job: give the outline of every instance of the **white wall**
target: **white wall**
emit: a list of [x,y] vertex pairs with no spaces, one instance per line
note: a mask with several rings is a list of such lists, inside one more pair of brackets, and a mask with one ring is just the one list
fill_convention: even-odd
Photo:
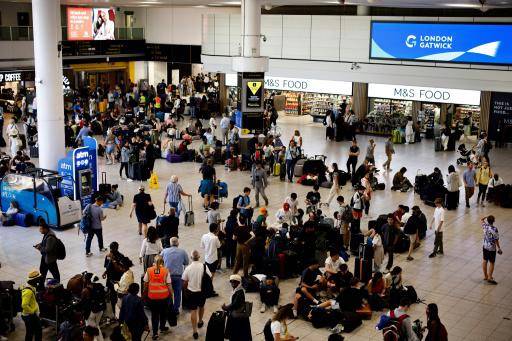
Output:
[[134,79],[132,79],[132,82],[137,81],[141,79],[148,79],[148,67],[147,62],[143,61],[137,61],[135,62],[134,63]]
[[167,63],[165,62],[147,62],[148,66],[148,74],[149,84],[156,84],[160,83],[163,78],[167,83]]
[[240,8],[230,7],[225,8],[195,7],[166,7],[164,8],[152,7],[146,9],[146,31],[145,35],[147,43],[173,44],[190,45],[201,45],[202,41],[202,14],[221,14],[240,13]]

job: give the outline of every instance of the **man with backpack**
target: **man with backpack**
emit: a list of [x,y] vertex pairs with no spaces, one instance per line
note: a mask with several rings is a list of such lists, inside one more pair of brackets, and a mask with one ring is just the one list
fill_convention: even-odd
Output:
[[49,270],[56,281],[60,282],[60,274],[57,263],[57,259],[64,259],[65,255],[65,250],[64,253],[64,257],[62,257],[62,250],[64,246],[60,240],[55,235],[44,220],[41,220],[39,224],[39,230],[43,237],[42,242],[34,246],[41,254],[40,270],[41,276],[40,287],[44,287],[44,283]]
[[408,298],[402,298],[400,301],[399,307],[393,310],[390,310],[387,314],[382,316],[377,327],[377,328],[383,332],[383,340],[388,341],[396,341],[400,340],[407,341],[418,341],[420,340],[412,328],[412,324],[410,316],[406,314],[410,307],[410,302]]

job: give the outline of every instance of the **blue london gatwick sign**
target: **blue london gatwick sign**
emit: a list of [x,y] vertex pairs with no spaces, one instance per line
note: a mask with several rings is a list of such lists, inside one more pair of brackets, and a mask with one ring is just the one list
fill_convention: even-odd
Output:
[[407,60],[437,62],[512,65],[512,25],[499,23],[447,23],[425,22],[392,22],[372,21],[371,26],[371,35],[370,58],[377,59]]

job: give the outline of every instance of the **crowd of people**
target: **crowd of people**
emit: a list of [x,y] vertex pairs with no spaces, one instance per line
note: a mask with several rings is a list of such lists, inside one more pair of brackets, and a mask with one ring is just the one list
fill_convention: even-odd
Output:
[[[99,252],[105,253],[103,283],[91,273],[74,276],[66,286],[75,296],[73,314],[67,314],[60,331],[61,340],[103,340],[102,323],[109,310],[109,321],[115,321],[111,339],[120,340],[129,332],[133,341],[141,340],[146,330],[156,340],[178,324],[178,317],[185,311],[190,312],[191,336],[197,340],[204,325],[204,307],[209,298],[217,296],[213,283],[216,273],[224,266],[230,273],[231,297],[218,308],[227,320],[224,336],[231,340],[251,340],[251,302],[246,301],[245,292],[259,292],[261,313],[272,308],[273,316],[263,330],[266,340],[296,340],[286,323],[288,319],[302,318],[316,327],[329,327],[334,336],[355,329],[368,311],[386,311],[378,324],[385,332],[397,321],[399,338],[406,340],[420,340],[424,330],[413,323],[406,311],[419,300],[415,289],[403,281],[403,269],[394,262],[394,253],[407,252],[406,260],[410,261],[429,227],[435,233],[431,258],[444,254],[445,209],[457,208],[460,187],[464,183],[467,206],[477,184],[479,189],[476,203],[483,206],[487,194],[504,182],[490,170],[488,155],[479,154],[478,172],[470,161],[462,177],[450,165],[445,192],[443,175],[437,167],[427,178],[433,189],[435,210],[430,220],[418,206],[399,205],[395,212],[379,212],[377,219],[370,219],[371,201],[378,187],[376,161],[377,144],[370,138],[363,158],[351,123],[354,113],[342,104],[339,115],[327,116],[327,127],[336,128],[334,136],[351,140],[345,172],[335,163],[318,171],[311,191],[303,198],[293,191],[276,204],[279,208],[274,218],[268,215],[269,199],[265,191],[272,175],[291,182],[298,176],[296,170],[304,158],[304,143],[297,129],[285,147],[274,124],[262,140],[256,136],[247,142],[247,151],[242,152],[239,132],[229,116],[223,115],[218,128],[212,108],[195,107],[179,96],[194,96],[194,89],[206,85],[208,76],[203,76],[202,85],[186,77],[176,89],[159,84],[155,87],[119,86],[107,92],[108,110],[98,115],[93,107],[102,101],[100,93],[77,99],[66,120],[67,146],[79,146],[85,136],[103,134],[104,152],[108,166],[120,162],[120,179],[145,180],[153,173],[156,158],[180,155],[182,161],[197,161],[201,177],[199,188],[207,218],[208,230],[192,250],[180,248],[180,217],[185,210],[182,197],[191,197],[174,174],[166,187],[163,202],[168,209],[163,216],[157,216],[153,199],[142,184],[131,202],[130,219],[135,212],[139,235],[143,236],[138,260],[144,274],[140,286],[133,274],[134,263],[122,253],[123,243],[111,242],[107,251],[103,241],[104,208],[116,208],[124,203],[117,185],[108,196],[97,195],[93,203],[85,207],[83,214],[88,220],[85,254],[92,257],[92,241],[96,235]],[[26,340],[41,339],[40,305],[47,305],[43,298],[60,283],[59,262],[59,238],[42,222],[39,228],[44,239],[35,248],[41,252],[40,269],[29,273],[27,282],[22,291],[22,315],[26,328]],[[248,170],[247,187],[233,199],[229,215],[223,219],[219,202],[221,184],[214,168],[215,163],[224,164],[229,171]],[[485,282],[497,284],[493,276],[496,253],[502,254],[494,216],[482,218],[484,237],[482,268]],[[427,313],[428,340],[447,340],[447,332],[440,320],[437,305],[428,304]],[[299,284],[290,303],[281,298],[280,281],[300,276]],[[415,187],[405,176],[407,169],[403,166],[393,177],[393,190],[406,191]],[[387,159],[383,169],[390,172],[394,146],[390,138],[383,148]],[[190,111],[191,119],[182,131],[177,124],[186,109]],[[340,193],[347,180],[351,181],[353,191],[347,199]],[[353,273],[348,266],[349,251],[357,259]],[[321,187],[331,188],[328,197],[322,200]],[[50,285],[46,279],[48,271],[54,276]],[[197,151],[192,145],[193,140],[201,141]],[[201,120],[207,120],[209,125],[205,130]],[[369,225],[362,227],[363,216]],[[200,102],[211,100],[205,95]]]

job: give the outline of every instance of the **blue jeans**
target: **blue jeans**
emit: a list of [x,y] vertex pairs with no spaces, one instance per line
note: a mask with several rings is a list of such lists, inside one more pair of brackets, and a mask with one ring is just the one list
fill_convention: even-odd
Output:
[[176,210],[176,215],[179,219],[180,215],[180,211],[181,212],[179,208],[179,202],[169,202],[169,206],[172,207],[174,207]]
[[294,170],[295,160],[288,160],[287,158],[286,163],[286,170],[287,176],[290,182],[291,180],[292,182],[294,174]]
[[102,229],[91,229],[89,233],[87,234],[86,245],[86,253],[90,253],[90,251],[92,240],[95,234],[97,237],[100,251],[102,248],[103,250],[103,242]]
[[171,275],[171,281],[174,294],[173,308],[173,312],[178,315],[181,302],[182,282],[181,275]]

